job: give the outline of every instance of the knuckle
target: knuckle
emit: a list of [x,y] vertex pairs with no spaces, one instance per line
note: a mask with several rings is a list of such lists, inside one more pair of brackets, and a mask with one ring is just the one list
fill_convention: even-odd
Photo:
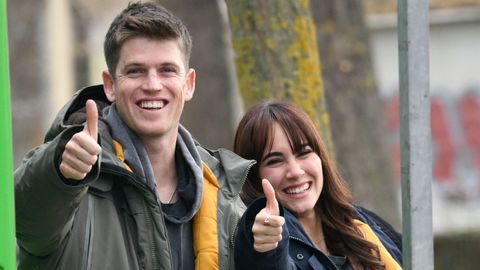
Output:
[[76,141],[74,142],[81,140],[83,137],[83,131],[81,132],[75,133],[72,137],[70,141],[70,142],[72,141]]
[[70,142],[69,140],[65,146],[65,152],[71,152],[75,149],[75,145],[76,143],[72,140],[70,140]]
[[88,147],[88,153],[93,156],[97,156],[101,153],[102,149],[101,148],[96,141],[91,141]]
[[63,176],[66,176],[67,172],[68,172],[66,166],[64,162],[62,161],[63,162],[59,165],[59,169]]
[[71,154],[67,153],[64,153],[63,157],[62,155],[62,162],[64,162],[64,163],[69,165],[70,167],[70,164],[74,163],[75,156]]
[[92,157],[90,161],[90,164],[93,165],[95,164],[98,159],[98,156],[96,155],[92,155]]
[[64,163],[61,163],[60,166],[60,171],[65,178],[71,179],[75,179],[75,171],[68,165]]
[[67,152],[63,152],[62,156],[61,157],[61,162],[60,164],[66,163],[69,159],[69,156]]

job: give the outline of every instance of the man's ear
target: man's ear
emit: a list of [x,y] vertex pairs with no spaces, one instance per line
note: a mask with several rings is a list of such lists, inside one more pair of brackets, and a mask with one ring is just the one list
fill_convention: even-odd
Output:
[[107,98],[110,102],[114,102],[115,100],[115,95],[113,78],[110,73],[106,70],[105,69],[102,73],[102,77],[104,86],[104,91]]
[[190,68],[186,76],[186,80],[185,91],[186,91],[185,96],[185,101],[187,101],[191,100],[195,91],[195,85],[196,73],[194,69]]

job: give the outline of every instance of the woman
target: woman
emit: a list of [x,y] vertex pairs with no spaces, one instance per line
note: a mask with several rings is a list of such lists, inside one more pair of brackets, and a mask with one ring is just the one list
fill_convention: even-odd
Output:
[[352,204],[352,198],[343,180],[339,175],[313,122],[302,110],[286,103],[274,102],[256,104],[244,116],[239,125],[235,138],[234,151],[241,156],[248,159],[253,159],[258,162],[250,171],[242,192],[242,198],[249,206],[241,220],[235,240],[235,261],[237,269],[383,269],[401,269],[401,252],[390,237],[376,224],[377,216],[373,216]]

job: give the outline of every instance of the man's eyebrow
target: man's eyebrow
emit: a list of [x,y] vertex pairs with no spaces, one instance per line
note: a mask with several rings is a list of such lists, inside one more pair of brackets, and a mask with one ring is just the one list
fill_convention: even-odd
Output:
[[165,62],[163,62],[156,66],[159,68],[164,67],[174,67],[176,69],[180,69],[181,65],[180,65],[177,63],[169,61]]
[[271,152],[269,153],[262,158],[261,162],[262,162],[271,157],[283,156],[282,155],[280,152]]
[[144,66],[143,65],[143,64],[139,62],[130,62],[132,63],[128,63],[124,64],[123,68],[136,67]]
[[169,65],[178,66],[180,66],[176,63],[171,61],[167,61],[160,63],[159,66]]

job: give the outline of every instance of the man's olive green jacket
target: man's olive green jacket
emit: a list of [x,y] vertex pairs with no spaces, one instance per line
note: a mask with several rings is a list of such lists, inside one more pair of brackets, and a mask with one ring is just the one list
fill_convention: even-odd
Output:
[[[84,128],[81,124],[67,124],[67,118],[84,107],[86,99],[107,102],[101,86],[93,86],[78,91],[73,98],[60,112],[46,136],[45,143],[34,149],[28,154],[23,163],[15,172],[15,193],[17,241],[19,248],[19,269],[66,269],[70,270],[97,269],[108,270],[171,269],[170,248],[162,209],[155,193],[141,182],[128,168],[122,159],[121,145],[114,145],[109,128],[105,122],[99,120],[99,140],[102,150],[99,160],[85,180],[79,182],[65,179],[61,176],[58,167],[64,146],[73,135]],[[254,162],[242,159],[230,151],[223,149],[211,151],[197,145],[195,150],[199,152],[203,165],[203,196],[193,219],[193,232],[196,269],[233,269],[233,235],[238,221],[245,208],[239,197],[239,193],[250,168]]]

